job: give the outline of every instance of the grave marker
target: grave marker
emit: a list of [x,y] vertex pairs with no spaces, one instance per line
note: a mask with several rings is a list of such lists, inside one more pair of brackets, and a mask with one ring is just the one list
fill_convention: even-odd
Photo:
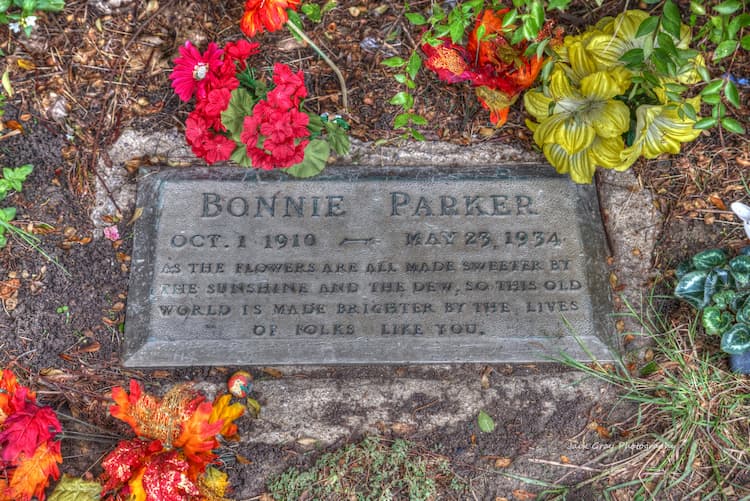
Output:
[[609,293],[602,228],[594,186],[576,186],[565,177],[555,175],[547,165],[464,169],[438,168],[328,168],[325,176],[299,181],[271,171],[201,169],[143,171],[139,181],[137,206],[144,210],[136,223],[123,356],[125,366],[251,365],[385,363],[522,362],[544,361],[562,351],[581,359],[587,358],[571,333],[575,333],[600,360],[611,360],[606,341],[611,334]]

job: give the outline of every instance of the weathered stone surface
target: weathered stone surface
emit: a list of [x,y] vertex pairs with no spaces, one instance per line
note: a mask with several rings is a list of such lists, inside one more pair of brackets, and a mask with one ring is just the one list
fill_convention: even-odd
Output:
[[380,363],[522,362],[544,360],[563,351],[577,358],[589,358],[571,332],[600,360],[612,359],[603,339],[610,335],[608,289],[604,264],[604,245],[594,188],[578,186],[538,165],[451,170],[438,168],[330,168],[325,176],[309,180],[294,180],[268,173],[201,169],[143,172],[137,205],[144,210],[137,223],[129,294],[124,361],[127,366]]

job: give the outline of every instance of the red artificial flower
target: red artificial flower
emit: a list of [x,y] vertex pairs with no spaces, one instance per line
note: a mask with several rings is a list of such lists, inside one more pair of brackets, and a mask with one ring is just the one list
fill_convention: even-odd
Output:
[[204,153],[203,157],[208,164],[212,164],[217,162],[229,160],[237,146],[234,141],[220,134],[210,134],[203,140],[202,147]]
[[224,48],[224,66],[230,65],[234,73],[235,68],[234,66],[237,62],[237,69],[243,71],[246,67],[246,59],[258,53],[260,44],[256,42],[249,42],[243,38],[234,42],[228,42]]
[[[425,44],[421,47],[427,58],[424,64],[437,74],[439,79],[451,83],[470,81],[475,88],[476,94],[481,104],[490,111],[490,119],[497,126],[503,125],[507,119],[508,110],[522,92],[534,83],[542,66],[543,61],[534,55],[530,58],[524,56],[526,42],[511,46],[505,35],[502,24],[502,17],[509,9],[503,9],[498,11],[486,10],[480,16],[471,34],[466,48],[444,40],[442,44],[435,47]],[[484,35],[480,41],[477,36],[480,26],[484,31]]]
[[273,106],[267,101],[260,101],[254,106],[252,116],[245,117],[241,137],[242,142],[246,144],[247,153],[251,160],[253,167],[268,170],[276,168],[286,168],[301,162],[304,157],[304,151],[309,141],[309,134],[307,127],[309,120],[308,115],[294,108],[290,109],[280,109]]
[[246,0],[244,8],[244,12],[240,22],[240,27],[244,34],[251,38],[264,29],[270,32],[280,29],[288,20],[287,9],[296,10],[300,3],[300,0]]
[[275,108],[298,108],[302,99],[307,96],[307,92],[304,81],[304,75],[301,70],[295,74],[287,65],[276,63],[273,70],[273,81],[277,86],[267,94],[267,99]]
[[172,81],[172,86],[178,96],[184,101],[189,101],[195,93],[200,100],[206,97],[208,83],[216,78],[223,63],[221,58],[222,50],[213,42],[209,43],[206,52],[202,53],[187,40],[185,45],[179,48],[180,56],[174,60],[175,66],[169,77]]

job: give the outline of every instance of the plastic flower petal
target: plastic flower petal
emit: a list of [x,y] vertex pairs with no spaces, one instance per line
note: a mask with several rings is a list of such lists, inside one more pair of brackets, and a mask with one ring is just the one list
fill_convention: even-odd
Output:
[[207,91],[207,85],[213,73],[217,72],[223,63],[221,59],[222,51],[214,42],[209,43],[206,52],[202,53],[187,40],[179,50],[181,56],[174,60],[175,66],[169,77],[172,81],[172,87],[181,100],[189,101],[195,93],[199,99],[205,98]]
[[620,137],[607,139],[595,137],[590,145],[574,154],[567,153],[565,149],[557,144],[544,144],[543,151],[546,157],[560,174],[569,174],[574,182],[581,184],[591,183],[597,166],[612,168],[619,171],[626,170],[632,164],[620,159],[620,155],[625,145]]
[[296,10],[300,3],[300,0],[246,0],[244,8],[244,12],[240,22],[240,27],[244,34],[251,38],[264,29],[270,32],[279,30],[288,20],[287,9]]
[[[701,131],[693,127],[695,121],[686,116],[680,117],[677,103],[672,103],[665,105],[640,105],[636,111],[636,126],[635,131],[636,135],[632,146],[626,149],[622,154],[622,158],[636,158],[641,155],[648,159],[654,158],[664,153],[676,154],[680,152],[681,143],[691,141],[697,138]],[[700,96],[687,100],[695,109],[699,109],[700,103]]]

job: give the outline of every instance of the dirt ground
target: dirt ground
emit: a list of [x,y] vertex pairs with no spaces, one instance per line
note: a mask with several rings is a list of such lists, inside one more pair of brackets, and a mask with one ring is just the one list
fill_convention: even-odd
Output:
[[[110,216],[124,238],[115,243],[102,237],[90,220],[97,160],[125,127],[150,131],[183,126],[189,107],[175,97],[167,79],[177,48],[188,38],[201,47],[209,40],[223,42],[241,37],[237,23],[242,11],[242,2],[189,2],[184,0],[104,2],[79,0],[67,2],[64,13],[42,16],[31,39],[10,33],[5,25],[0,27],[0,41],[15,93],[8,101],[3,119],[6,129],[21,126],[24,133],[0,137],[0,165],[13,166],[29,163],[35,167],[22,191],[3,202],[18,208],[17,225],[40,236],[42,248],[55,263],[14,237],[0,253],[0,280],[21,279],[17,296],[4,300],[0,318],[0,366],[13,369],[23,382],[38,390],[40,399],[71,417],[62,419],[64,427],[84,434],[88,438],[64,440],[65,474],[98,473],[100,459],[127,429],[107,414],[109,390],[135,376],[156,394],[178,381],[193,380],[223,385],[232,368],[196,368],[146,371],[126,370],[119,366],[131,246],[128,224],[132,207]],[[738,247],[747,243],[739,223],[727,209],[731,200],[748,200],[742,180],[750,177],[750,144],[747,138],[711,131],[686,147],[680,156],[640,163],[633,168],[642,185],[653,192],[664,221],[653,262],[654,284],[669,276],[676,264],[698,250],[715,246]],[[419,34],[403,17],[403,3],[369,0],[343,0],[317,24],[305,22],[308,33],[330,53],[346,75],[350,92],[352,136],[365,141],[399,140],[391,125],[398,109],[387,102],[401,87],[379,61],[394,55],[408,55]],[[521,106],[513,106],[507,126],[495,131],[468,87],[444,85],[425,71],[418,76],[416,111],[429,119],[429,125],[420,129],[428,139],[464,144],[480,142],[532,146]],[[594,402],[570,402],[571,409],[561,409],[559,414],[579,417],[568,421],[536,423],[534,402],[541,404],[546,396],[532,394],[529,405],[506,418],[504,432],[482,447],[517,454],[543,432],[567,438],[578,434],[590,419],[614,419]],[[338,86],[328,67],[282,30],[261,36],[262,53],[256,57],[258,66],[280,61],[307,71],[310,108],[317,112],[339,112]],[[264,445],[256,448],[239,444],[231,450],[253,460],[248,464],[231,461],[226,465],[236,491],[247,497],[261,494],[260,462],[269,462],[279,471],[288,465],[311,464],[316,453]],[[430,446],[439,445],[463,473],[477,472],[483,461],[471,446],[474,423],[464,422],[435,433],[407,437]],[[605,14],[621,11],[623,3],[607,2],[593,13],[584,3],[575,3],[559,20],[569,32]],[[358,377],[363,369],[330,368],[328,376],[345,380]],[[735,59],[733,71],[747,78],[747,54]],[[397,368],[385,368],[368,372],[388,379]],[[412,409],[428,404],[417,397],[402,404]],[[735,113],[748,128],[748,105]],[[116,3],[123,6],[107,14],[102,8]],[[136,167],[150,159],[133,159],[131,177]],[[741,101],[747,103],[748,87],[741,87]],[[412,10],[427,6],[428,2],[412,2]],[[481,366],[463,369],[481,374]],[[240,427],[253,427],[248,419]]]

